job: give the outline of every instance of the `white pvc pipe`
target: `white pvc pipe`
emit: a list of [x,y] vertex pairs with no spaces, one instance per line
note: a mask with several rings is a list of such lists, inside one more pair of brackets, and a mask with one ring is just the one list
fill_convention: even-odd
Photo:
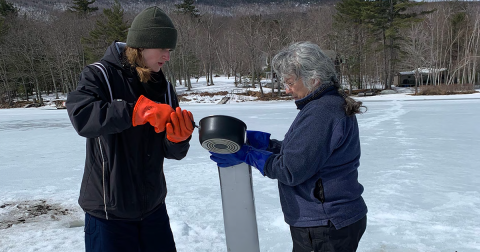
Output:
[[219,172],[221,191],[223,211],[225,231],[227,247],[227,252],[260,252],[254,200],[252,178],[251,167],[244,163],[224,168],[218,168]]

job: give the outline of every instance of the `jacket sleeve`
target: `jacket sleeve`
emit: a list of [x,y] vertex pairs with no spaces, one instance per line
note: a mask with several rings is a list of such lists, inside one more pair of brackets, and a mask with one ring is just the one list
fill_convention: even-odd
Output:
[[134,104],[118,99],[111,100],[110,92],[102,74],[99,70],[94,70],[92,66],[86,66],[81,74],[77,89],[68,94],[66,105],[68,114],[73,126],[79,135],[88,138],[94,138],[101,135],[119,133],[133,126],[131,121]]
[[[188,139],[179,143],[174,143],[170,141],[165,137],[164,145],[164,149],[165,157],[168,159],[173,159],[180,160],[184,158],[186,156],[190,146],[189,141],[190,143],[191,137],[191,135]],[[177,94],[170,83],[168,86],[172,95],[172,104],[171,104],[174,109],[179,106]]]
[[333,151],[331,141],[331,135],[335,126],[332,119],[329,119],[321,112],[310,109],[310,111],[302,111],[292,125],[286,135],[280,152],[269,157],[266,162],[264,167],[265,175],[270,178],[275,179],[284,184],[294,186],[301,184],[312,177],[319,172]]
[[169,159],[173,159],[180,160],[184,158],[186,156],[190,146],[189,142],[191,138],[191,137],[184,141],[179,143],[174,143],[170,141],[165,137],[164,149],[165,157],[165,158]]
[[280,152],[282,144],[282,141],[274,139],[270,139],[269,144],[268,148],[267,146],[267,151],[271,152],[275,154],[281,153]]

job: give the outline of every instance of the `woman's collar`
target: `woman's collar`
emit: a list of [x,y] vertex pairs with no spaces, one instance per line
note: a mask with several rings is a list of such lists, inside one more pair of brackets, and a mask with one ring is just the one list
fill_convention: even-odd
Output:
[[304,106],[310,102],[310,101],[315,100],[321,97],[325,92],[330,90],[335,84],[331,81],[329,81],[322,84],[316,89],[305,97],[301,99],[295,101],[297,108],[301,110]]

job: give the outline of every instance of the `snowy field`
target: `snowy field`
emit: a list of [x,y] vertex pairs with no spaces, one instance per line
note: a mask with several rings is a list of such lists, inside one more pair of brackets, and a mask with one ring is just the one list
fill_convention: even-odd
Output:
[[[367,230],[357,251],[366,252],[462,252],[480,251],[480,93],[469,95],[426,97],[413,97],[403,94],[386,95],[360,98],[368,108],[368,112],[359,116],[362,153],[359,179],[365,188],[364,198],[369,209]],[[76,203],[83,170],[86,140],[77,135],[70,123],[66,110],[53,110],[44,108],[29,109],[1,109],[0,115],[0,252],[19,252],[35,251],[50,252],[84,252],[83,213]],[[209,158],[209,153],[200,146],[195,130],[187,158],[180,161],[166,160],[165,171],[168,189],[167,206],[178,252],[226,252],[220,190],[217,167]],[[293,101],[271,102],[256,102],[246,101],[222,105],[194,103],[182,104],[183,109],[191,110],[197,122],[203,117],[214,114],[234,116],[244,121],[250,129],[271,132],[274,138],[281,139],[298,112]],[[261,252],[291,252],[291,241],[288,226],[284,223],[279,201],[277,182],[264,177],[254,169],[253,180]]]

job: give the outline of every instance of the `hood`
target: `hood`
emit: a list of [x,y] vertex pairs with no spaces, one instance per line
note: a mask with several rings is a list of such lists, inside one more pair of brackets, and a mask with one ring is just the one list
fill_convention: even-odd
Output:
[[110,64],[119,68],[123,68],[127,67],[126,62],[122,61],[123,55],[124,50],[126,46],[126,43],[122,42],[114,41],[107,49],[102,59]]

